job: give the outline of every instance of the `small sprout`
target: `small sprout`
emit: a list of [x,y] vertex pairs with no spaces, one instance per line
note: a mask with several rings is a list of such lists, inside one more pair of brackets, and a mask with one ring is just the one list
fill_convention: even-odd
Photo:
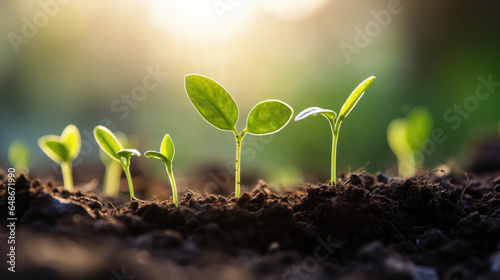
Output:
[[331,177],[331,181],[334,185],[336,182],[336,157],[337,145],[339,134],[340,125],[346,116],[347,116],[357,103],[364,93],[373,82],[376,78],[373,76],[371,76],[358,85],[350,95],[346,101],[343,105],[338,116],[334,111],[317,107],[311,107],[304,110],[296,116],[295,121],[298,121],[308,117],[320,114],[327,118],[330,124],[332,132],[332,152]]
[[145,152],[145,156],[151,158],[155,158],[161,160],[166,166],[166,170],[168,174],[170,181],[172,189],[173,200],[174,204],[178,207],[178,203],[177,190],[173,172],[172,169],[172,163],[175,153],[175,149],[171,138],[167,133],[163,139],[160,148],[160,152],[154,151],[149,151]]
[[20,139],[16,139],[12,141],[8,148],[8,159],[10,163],[18,173],[29,173],[30,157],[30,150],[28,146],[24,140]]
[[236,128],[236,124],[238,120],[239,110],[231,95],[219,84],[210,78],[200,75],[195,74],[185,75],[185,89],[189,99],[198,112],[208,123],[221,130],[226,131],[232,131],[236,139],[236,161],[235,196],[239,198],[240,192],[240,175],[241,153],[241,144],[244,137],[247,133],[255,135],[265,135],[274,133],[280,130],[287,125],[293,114],[293,110],[290,106],[283,102],[278,100],[268,100],[258,103],[251,111],[248,116],[246,128],[239,134]]
[[74,125],[68,125],[62,132],[61,136],[49,135],[39,138],[38,144],[42,150],[46,155],[57,163],[61,165],[64,185],[69,191],[73,191],[73,182],[71,162],[78,156],[81,146],[81,137],[78,128]]
[[140,153],[135,149],[124,149],[122,145],[113,133],[107,128],[103,126],[96,126],[94,130],[94,136],[98,144],[104,152],[106,152],[111,158],[120,163],[126,175],[129,187],[131,199],[136,199],[134,193],[133,185],[132,180],[130,173],[130,159],[133,155],[140,156]]
[[[110,156],[101,148],[99,151],[99,156],[101,160],[105,166],[105,174],[103,188],[104,193],[108,196],[116,196],[119,192],[121,175],[123,169],[120,163]],[[115,135],[118,140],[124,147],[128,146],[128,141],[127,137],[124,133],[120,132],[116,132]]]
[[425,142],[429,137],[432,127],[432,117],[428,111],[428,110],[422,107],[416,107],[409,112],[406,118],[397,118],[390,122],[387,131],[387,137],[389,146],[396,156],[398,161],[398,171],[401,176],[406,177],[414,176],[416,169],[421,163],[416,161],[424,159],[420,156],[417,158],[418,153]]

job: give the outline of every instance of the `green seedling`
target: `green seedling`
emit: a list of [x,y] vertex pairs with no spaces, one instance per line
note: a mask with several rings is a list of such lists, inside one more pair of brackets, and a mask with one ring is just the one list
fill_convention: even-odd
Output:
[[[420,107],[416,107],[404,118],[397,118],[390,122],[387,131],[387,138],[389,146],[396,156],[398,161],[398,171],[401,176],[406,177],[414,176],[416,169],[421,163],[417,162],[417,157],[422,146],[429,137],[432,127],[432,118],[427,109]],[[421,155],[418,159],[422,159]]]
[[363,95],[364,93],[373,82],[376,78],[373,76],[371,76],[358,85],[350,95],[346,101],[341,108],[339,115],[335,112],[331,110],[327,109],[323,109],[318,107],[311,107],[304,110],[296,116],[295,121],[299,121],[306,118],[310,116],[321,115],[325,117],[329,122],[331,127],[332,135],[331,177],[331,181],[334,185],[336,182],[336,159],[337,145],[341,123],[354,107]]
[[278,100],[268,100],[260,102],[252,109],[247,118],[246,128],[239,133],[235,127],[239,117],[239,110],[231,95],[219,84],[215,81],[205,76],[194,74],[185,75],[185,89],[191,102],[198,112],[208,123],[221,130],[226,131],[232,131],[236,139],[236,145],[235,196],[239,198],[240,192],[240,176],[241,148],[242,140],[247,133],[255,135],[266,135],[274,133],[280,130],[288,124],[293,114],[293,110],[290,106],[283,102]]
[[170,181],[172,189],[173,201],[176,206],[178,206],[178,202],[177,191],[175,180],[172,168],[172,163],[175,153],[175,149],[171,138],[167,133],[163,139],[160,148],[160,152],[154,151],[149,151],[145,152],[145,156],[151,158],[155,158],[161,160],[166,166],[166,170],[168,174]]
[[29,173],[30,157],[30,150],[28,146],[24,140],[20,139],[16,139],[11,142],[8,148],[8,159],[11,166],[19,173]]
[[[120,163],[110,156],[101,148],[99,151],[99,156],[101,160],[105,166],[105,174],[103,188],[104,193],[108,196],[114,196],[118,195],[120,186],[121,175],[123,169]],[[118,140],[124,147],[128,147],[128,141],[127,137],[124,133],[120,132],[116,132],[115,135]]]
[[61,165],[64,187],[70,191],[73,191],[73,184],[72,167],[71,163],[79,154],[81,146],[81,137],[78,128],[74,125],[68,125],[62,132],[61,136],[53,135],[49,135],[39,138],[38,144],[42,150],[46,155],[57,163]]
[[105,152],[114,160],[120,163],[126,175],[129,187],[129,190],[131,199],[136,199],[135,197],[132,180],[130,173],[130,159],[133,155],[140,156],[140,153],[135,149],[124,149],[122,145],[114,134],[107,128],[103,126],[96,126],[94,129],[94,136],[97,142],[101,149]]

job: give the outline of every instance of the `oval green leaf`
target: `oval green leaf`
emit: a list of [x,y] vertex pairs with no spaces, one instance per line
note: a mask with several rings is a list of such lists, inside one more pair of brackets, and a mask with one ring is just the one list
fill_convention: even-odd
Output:
[[66,146],[59,142],[59,137],[54,135],[42,136],[38,141],[38,144],[44,153],[50,158],[56,162],[60,164],[68,161],[69,157],[69,153],[67,150]]
[[267,100],[257,104],[251,111],[247,119],[247,126],[245,130],[249,133],[257,135],[264,135],[274,133],[282,129],[291,119],[293,114],[293,110],[290,106],[283,102],[278,100]]
[[339,114],[339,120],[342,121],[350,112],[354,107],[371,84],[372,84],[376,77],[375,76],[371,76],[359,84],[350,95],[342,107]]
[[[111,164],[116,163],[116,160],[107,153],[102,149],[99,149],[99,157],[106,167],[107,166]],[[126,147],[130,144],[128,142],[128,138],[123,132],[119,131],[116,131],[114,134],[119,143],[124,147]]]
[[408,157],[411,153],[411,148],[408,143],[406,139],[407,129],[407,124],[405,120],[400,118],[398,118],[391,121],[388,127],[387,132],[387,138],[389,146],[394,153],[399,157]]
[[119,151],[115,154],[119,157],[128,159],[134,155],[136,156],[140,156],[140,152],[138,150],[134,149],[123,149]]
[[314,116],[320,114],[324,116],[328,119],[332,121],[334,120],[337,115],[334,111],[328,109],[324,109],[319,107],[311,107],[306,109],[301,112],[296,116],[295,121],[299,121],[306,118],[310,116]]
[[219,84],[210,78],[196,74],[190,74],[185,76],[185,89],[189,99],[200,115],[209,123],[215,127],[222,130],[234,130],[238,119],[238,108],[235,102],[229,93]]
[[69,159],[67,160],[71,161],[75,159],[78,155],[80,151],[81,147],[81,137],[78,128],[74,125],[71,124],[66,127],[63,131],[60,138],[60,142],[65,146],[68,151],[69,155]]
[[174,157],[175,153],[175,149],[173,143],[173,142],[169,134],[166,134],[163,139],[161,144],[160,153],[165,156],[168,160],[168,161],[172,161]]
[[432,117],[430,113],[426,108],[422,107],[416,107],[410,111],[406,117],[406,140],[410,146],[413,151],[420,149],[423,144],[429,137],[431,132],[432,126]]
[[169,161],[163,154],[156,151],[147,151],[143,154],[147,157],[150,158],[155,158],[160,160],[166,164],[168,165],[170,163]]
[[94,128],[94,136],[96,141],[103,151],[105,151],[109,156],[118,161],[121,162],[120,157],[116,154],[123,149],[123,147],[118,140],[114,134],[107,128],[99,125]]

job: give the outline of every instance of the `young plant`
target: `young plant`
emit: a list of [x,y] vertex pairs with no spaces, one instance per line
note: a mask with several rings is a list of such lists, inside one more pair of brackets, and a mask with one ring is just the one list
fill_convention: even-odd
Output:
[[28,146],[24,140],[20,139],[16,139],[11,142],[8,148],[8,158],[9,162],[14,168],[18,173],[29,173],[30,157],[30,150]]
[[367,89],[372,84],[376,77],[371,76],[358,85],[350,95],[346,101],[341,108],[340,112],[338,116],[334,111],[328,109],[324,109],[317,107],[311,107],[304,110],[296,116],[295,121],[299,121],[306,118],[310,116],[314,116],[319,114],[325,117],[329,122],[331,127],[332,135],[331,177],[331,181],[334,185],[336,182],[336,157],[337,145],[341,123],[354,107]]
[[422,107],[416,107],[409,112],[406,118],[397,118],[390,122],[387,131],[387,138],[389,146],[396,156],[398,161],[398,171],[401,176],[406,177],[414,176],[417,167],[422,163],[416,160],[422,160],[422,156],[419,152],[422,146],[429,137],[432,127],[432,117],[428,111],[428,110]]
[[176,185],[174,175],[172,169],[172,163],[175,153],[175,149],[171,138],[167,133],[163,139],[160,148],[160,152],[154,151],[146,151],[144,155],[150,158],[155,158],[161,160],[166,166],[166,170],[168,174],[170,181],[172,189],[173,200],[174,204],[178,207],[178,201]]
[[274,133],[280,130],[288,124],[293,114],[293,110],[290,106],[283,102],[278,100],[268,100],[260,102],[252,109],[247,118],[247,124],[245,129],[238,133],[236,126],[239,116],[239,110],[231,95],[219,84],[215,81],[205,76],[194,74],[185,75],[185,89],[189,99],[198,112],[208,123],[221,130],[233,132],[236,140],[236,146],[235,195],[237,198],[240,194],[240,178],[241,148],[242,140],[247,133],[255,135],[265,135]]
[[78,128],[74,125],[68,125],[62,132],[61,136],[53,135],[49,135],[39,138],[38,144],[42,150],[46,155],[57,163],[61,165],[64,187],[72,192],[73,188],[72,166],[71,163],[79,154],[81,146],[81,137]]
[[130,159],[133,155],[140,156],[140,153],[135,149],[124,149],[122,145],[116,137],[110,130],[103,126],[96,126],[94,129],[94,136],[98,144],[104,152],[106,152],[111,158],[120,163],[126,175],[129,187],[129,190],[131,199],[136,199],[135,197],[132,180],[130,173]]
[[[101,160],[105,166],[105,175],[103,185],[103,189],[104,193],[108,196],[116,196],[119,192],[121,175],[123,169],[120,163],[110,156],[102,149],[99,152],[99,156]],[[120,132],[116,132],[115,135],[118,140],[124,147],[128,147],[128,141],[127,137],[124,133]]]

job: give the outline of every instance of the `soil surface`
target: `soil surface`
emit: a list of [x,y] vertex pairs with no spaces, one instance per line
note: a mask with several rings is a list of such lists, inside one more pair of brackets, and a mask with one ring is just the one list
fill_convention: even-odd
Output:
[[336,185],[309,184],[289,192],[273,193],[262,180],[252,191],[242,193],[240,198],[217,195],[201,195],[193,191],[185,193],[178,208],[168,201],[130,201],[124,197],[109,199],[93,193],[72,192],[22,175],[16,178],[16,273],[8,272],[5,258],[8,251],[6,224],[8,204],[6,174],[0,175],[3,183],[0,189],[1,247],[3,261],[0,265],[0,279],[113,279],[117,280],[136,279],[341,279],[500,279],[500,178],[491,173],[480,176],[443,176],[443,171],[421,171],[417,176],[404,180],[380,174],[351,174]]

